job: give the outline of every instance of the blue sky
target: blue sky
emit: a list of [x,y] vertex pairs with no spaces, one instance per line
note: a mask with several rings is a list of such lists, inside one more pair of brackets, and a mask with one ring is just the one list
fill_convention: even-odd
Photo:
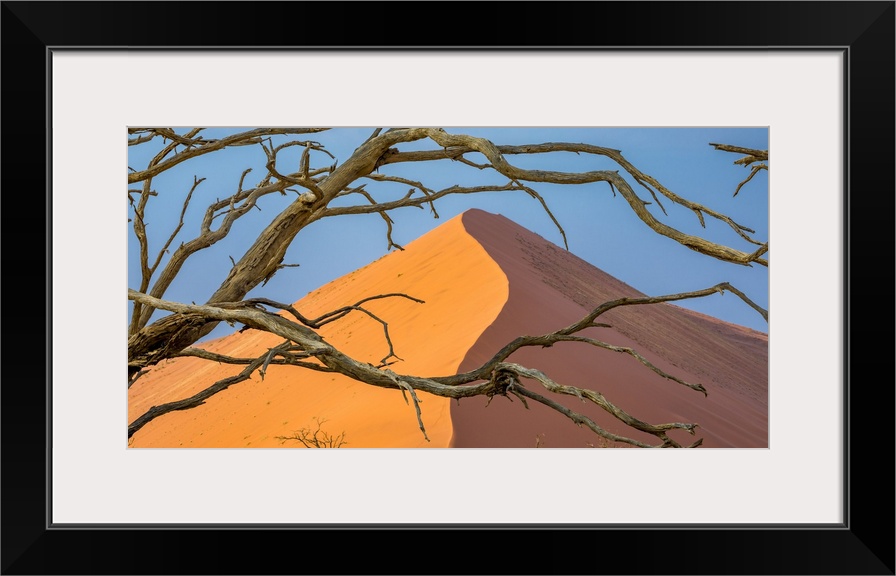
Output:
[[[749,173],[749,169],[732,163],[740,155],[713,150],[710,141],[768,150],[768,128],[445,128],[450,133],[461,133],[488,138],[498,145],[550,142],[587,143],[621,150],[628,161],[678,195],[727,215],[756,231],[753,237],[764,242],[769,238],[768,172],[762,170],[733,198],[735,188]],[[769,299],[769,269],[762,266],[747,267],[721,262],[697,253],[653,232],[635,216],[629,205],[604,182],[577,186],[531,184],[544,198],[566,233],[571,252],[646,294],[657,295],[701,289],[727,280],[767,310]],[[283,262],[300,266],[282,269],[265,285],[248,294],[292,303],[318,287],[387,254],[386,224],[378,214],[326,218],[312,224],[297,235]],[[151,262],[175,227],[184,201],[195,176],[207,179],[197,187],[173,247],[198,235],[200,219],[209,203],[235,193],[242,171],[252,166],[245,187],[256,184],[266,173],[264,152],[257,145],[233,148],[191,160],[153,179],[153,188],[159,195],[150,199],[146,217]],[[163,298],[174,301],[204,303],[223,280],[231,266],[230,256],[237,261],[264,226],[295,197],[272,194],[261,199],[259,207],[238,220],[227,238],[190,258]],[[471,207],[499,213],[562,247],[562,236],[538,202],[522,192],[499,192],[446,197],[435,203],[440,219],[434,219],[429,209],[405,208],[392,212],[394,242],[404,245]],[[404,163],[382,166],[380,173],[414,179],[435,190],[452,185],[505,184],[506,178],[449,160],[422,164]],[[667,216],[654,204],[649,207],[659,220],[680,230],[748,252],[755,250],[724,224],[708,219],[703,229],[693,212],[663,201]],[[682,306],[767,333],[766,320],[731,293],[681,302]],[[561,153],[508,157],[518,167],[571,171],[619,169],[611,160],[592,156]],[[292,137],[317,141],[341,162],[372,133],[372,128],[336,128],[322,133]],[[137,289],[140,282],[138,244],[128,222],[128,286]],[[128,148],[128,165],[140,171],[158,150],[156,142]],[[366,189],[379,201],[403,197],[408,185],[369,183]],[[301,147],[284,149],[277,158],[281,172],[297,170]],[[247,128],[209,128],[202,133],[209,138],[242,131]],[[435,149],[438,145],[426,140],[398,146],[400,150]],[[329,166],[334,161],[322,153],[312,153],[311,166]],[[219,337],[234,329],[222,323],[207,338]],[[638,195],[650,201],[647,191],[627,178]],[[361,198],[355,194],[339,204],[357,203]],[[472,161],[482,161],[482,156],[466,155]]]

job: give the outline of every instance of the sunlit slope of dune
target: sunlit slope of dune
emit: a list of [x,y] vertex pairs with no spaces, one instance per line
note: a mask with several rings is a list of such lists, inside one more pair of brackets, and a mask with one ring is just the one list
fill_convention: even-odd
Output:
[[[406,246],[305,296],[295,306],[310,318],[377,294],[400,292],[425,300],[424,305],[397,297],[368,302],[365,307],[388,323],[396,354],[403,359],[390,367],[397,372],[416,375],[445,375],[478,367],[518,335],[548,333],[576,321],[599,303],[625,296],[643,296],[640,292],[501,216],[471,209]],[[162,416],[134,434],[131,447],[300,447],[299,442],[277,440],[301,428],[314,430],[320,420],[323,432],[344,436],[346,448],[385,447],[583,447],[604,445],[592,431],[577,427],[565,417],[532,401],[527,410],[518,399],[473,397],[456,403],[420,392],[422,416],[431,442],[426,442],[418,428],[415,413],[398,391],[378,389],[338,375],[271,365],[263,382],[257,374],[208,400],[204,406]],[[583,335],[637,351],[668,374],[706,386],[709,397],[654,374],[629,355],[599,349],[584,343],[559,343],[550,348],[524,348],[509,359],[541,370],[558,382],[596,390],[637,418],[653,423],[696,422],[705,447],[768,447],[768,336],[669,304],[620,308],[601,317],[613,328],[591,328]],[[154,405],[191,396],[216,381],[239,372],[240,367],[184,358],[163,363],[139,380],[129,392],[129,423]],[[354,312],[320,331],[327,341],[360,360],[376,364],[389,352],[382,325],[362,313]],[[256,357],[281,341],[269,334],[251,330],[208,342],[201,347],[230,356]],[[652,444],[658,439],[622,425],[599,408],[574,398],[551,396],[570,408],[586,414],[611,432]],[[682,433],[671,435],[684,444],[695,438]],[[529,381],[524,385],[548,396],[538,383]]]
[[[617,308],[600,318],[613,328],[592,328],[582,334],[615,345],[635,349],[659,368],[686,381],[704,384],[708,396],[657,375],[628,355],[602,349],[583,343],[559,343],[550,348],[525,348],[513,354],[509,360],[541,370],[558,383],[593,389],[637,418],[651,423],[696,422],[705,447],[768,447],[768,335],[668,304]],[[464,227],[500,266],[509,280],[509,301],[493,324],[488,327],[464,359],[460,370],[475,369],[516,336],[548,333],[569,325],[601,303],[618,298],[645,295],[502,216],[473,209],[463,214]],[[556,412],[530,400],[528,411],[518,399],[495,397],[489,404],[486,398],[469,398],[451,406],[455,447],[584,447],[603,444],[598,436]],[[611,432],[656,445],[658,438],[626,427],[597,407],[573,397],[551,395],[536,381],[523,381],[526,386],[592,418]],[[696,439],[681,431],[671,436],[685,444]]]
[[[277,440],[302,428],[315,429],[320,420],[322,431],[334,436],[344,434],[345,448],[386,447],[446,447],[453,433],[448,400],[420,392],[422,416],[430,442],[426,442],[418,426],[413,405],[407,405],[400,391],[382,389],[362,384],[340,375],[282,366],[270,366],[263,381],[257,375],[216,395],[197,408],[163,415],[136,432],[129,445],[133,447],[302,447],[298,442]],[[496,263],[464,229],[460,215],[405,246],[405,250],[393,252],[367,266],[321,287],[295,303],[295,307],[310,318],[377,294],[400,292],[426,301],[422,305],[403,298],[391,298],[364,303],[364,307],[387,323],[396,354],[403,360],[389,367],[396,372],[424,376],[455,374],[465,354],[503,308],[508,296],[507,278]],[[133,385],[128,394],[128,423],[153,406],[188,397],[219,380],[240,372],[241,367],[191,358],[181,358],[161,363]],[[357,310],[320,331],[328,342],[359,360],[376,365],[389,352],[382,325]],[[256,357],[282,341],[270,334],[248,329],[204,344],[200,347],[233,357]]]

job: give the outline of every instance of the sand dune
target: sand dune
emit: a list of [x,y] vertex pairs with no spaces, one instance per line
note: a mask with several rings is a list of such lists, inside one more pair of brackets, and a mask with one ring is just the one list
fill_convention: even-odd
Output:
[[[406,246],[406,250],[392,253],[307,295],[294,305],[311,317],[380,293],[403,292],[426,301],[424,305],[396,298],[371,302],[365,306],[388,322],[396,353],[404,360],[390,367],[397,372],[422,376],[446,375],[477,367],[517,335],[549,332],[573,322],[601,302],[623,296],[641,296],[639,292],[501,216],[471,209]],[[531,402],[528,412],[518,400],[473,398],[458,403],[420,393],[422,414],[431,442],[424,441],[412,409],[399,392],[362,385],[343,376],[271,365],[263,382],[258,376],[218,394],[196,409],[164,415],[134,434],[131,447],[302,447],[298,442],[277,440],[300,428],[315,428],[315,419],[325,420],[322,429],[333,434],[345,433],[346,448],[389,447],[534,447],[537,441],[544,447],[583,447],[602,444],[593,432],[579,428],[558,413]],[[767,447],[767,336],[668,304],[615,310],[604,317],[614,328],[590,329],[587,334],[615,345],[633,347],[663,370],[686,380],[704,384],[708,397],[653,374],[631,357],[574,342],[516,352],[510,360],[542,370],[558,382],[594,389],[638,418],[655,423],[674,421],[697,422],[706,447]],[[128,423],[154,405],[187,397],[220,379],[236,373],[240,368],[189,358],[166,361],[139,380],[128,393]],[[376,364],[388,352],[381,325],[356,312],[320,331],[326,340],[358,359]],[[233,356],[255,357],[281,341],[269,334],[249,330],[209,342],[201,347]],[[557,398],[572,409],[586,413],[612,432],[654,443],[656,439],[619,424],[595,406],[583,405],[577,398]],[[685,433],[674,437],[685,443],[694,440]]]
[[[420,393],[422,415],[430,442],[426,442],[419,428],[413,406],[406,405],[401,392],[361,384],[341,375],[271,365],[263,382],[257,375],[210,398],[205,405],[186,411],[167,414],[151,422],[133,436],[131,447],[302,447],[296,441],[281,442],[275,437],[291,435],[296,429],[316,427],[315,418],[325,420],[320,429],[331,434],[345,433],[346,448],[381,447],[447,447],[452,429],[447,399]],[[425,301],[424,305],[398,298],[366,302],[364,306],[388,324],[396,354],[404,360],[390,367],[400,373],[435,376],[454,374],[468,349],[497,315],[507,298],[507,277],[474,239],[466,234],[458,216],[394,253],[316,290],[294,304],[309,318],[377,294],[402,292]],[[128,423],[154,405],[188,397],[222,378],[238,373],[241,368],[190,358],[166,361],[136,382],[129,392]],[[327,325],[320,331],[327,341],[361,361],[377,364],[388,352],[382,325],[356,311],[340,321]],[[252,330],[207,342],[202,348],[234,356],[252,357],[281,342],[276,336]]]
[[[614,328],[592,328],[583,333],[613,345],[634,348],[659,368],[686,381],[704,384],[708,397],[649,371],[632,357],[580,343],[559,343],[550,348],[524,348],[512,355],[509,360],[540,369],[558,383],[593,389],[630,414],[650,423],[696,422],[705,447],[767,447],[768,343],[767,335],[668,304],[619,308],[601,317]],[[508,277],[510,288],[509,300],[495,322],[485,331],[460,365],[463,371],[482,364],[516,335],[549,333],[579,320],[598,304],[617,298],[645,295],[568,252],[503,217],[472,209],[462,216],[466,229],[486,250]],[[582,447],[602,444],[592,431],[578,428],[552,410],[531,402],[528,411],[517,401],[496,398],[486,407],[486,399],[472,398],[451,407],[455,431],[452,447],[534,447],[537,439],[543,447]],[[588,415],[609,431],[653,444],[657,438],[630,429],[592,404],[585,404],[576,398],[551,395],[567,407]],[[685,444],[695,440],[685,432],[670,435]],[[542,388],[533,380],[527,386]]]

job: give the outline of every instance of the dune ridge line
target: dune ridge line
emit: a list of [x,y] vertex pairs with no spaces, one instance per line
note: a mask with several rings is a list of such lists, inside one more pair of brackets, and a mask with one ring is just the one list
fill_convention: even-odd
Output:
[[[136,433],[130,447],[302,447],[295,441],[283,443],[275,437],[288,435],[299,429],[316,427],[316,418],[324,421],[321,429],[333,435],[345,432],[346,448],[447,447],[452,433],[448,399],[420,393],[422,416],[431,442],[426,442],[418,427],[413,406],[407,406],[400,391],[376,388],[337,374],[271,365],[263,382],[258,375],[212,397],[204,405],[190,410],[165,414]],[[454,374],[469,347],[498,314],[507,299],[508,283],[505,274],[464,228],[459,215],[405,246],[405,250],[388,253],[374,262],[325,285],[294,303],[309,318],[379,293],[402,292],[425,301],[422,305],[400,297],[366,302],[365,307],[388,323],[396,354],[403,360],[389,367],[399,373],[436,376]],[[241,367],[188,358],[179,358],[161,363],[133,385],[128,394],[128,422],[132,421],[153,405],[188,397],[218,380],[238,372]],[[377,364],[388,350],[381,326],[362,313],[352,313],[336,323],[325,325],[320,332],[327,341],[357,359]],[[240,357],[258,356],[281,342],[274,335],[251,330],[208,341],[199,347],[215,352]]]

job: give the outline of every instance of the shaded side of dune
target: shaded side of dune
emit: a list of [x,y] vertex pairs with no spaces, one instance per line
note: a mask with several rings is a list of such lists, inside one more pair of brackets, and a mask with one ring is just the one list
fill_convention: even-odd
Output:
[[[420,392],[422,416],[430,442],[421,434],[413,406],[406,403],[400,391],[373,387],[337,374],[271,365],[263,381],[258,374],[214,396],[197,408],[163,415],[134,434],[131,447],[303,447],[299,442],[278,440],[303,428],[313,432],[321,421],[321,431],[331,438],[344,434],[345,448],[410,447],[447,447],[452,431],[448,400]],[[508,298],[507,277],[477,242],[467,235],[458,216],[405,246],[405,250],[392,253],[313,292],[295,303],[296,308],[312,318],[372,295],[399,292],[424,300],[424,305],[400,297],[367,302],[364,307],[388,324],[396,355],[403,359],[389,367],[399,373],[430,376],[455,374],[462,358],[484,329],[491,324]],[[238,373],[242,367],[189,358],[181,358],[161,363],[134,384],[128,394],[128,423],[145,412],[149,407],[191,396],[220,379]],[[320,332],[327,341],[358,360],[376,365],[389,353],[382,326],[361,312],[354,312],[339,321],[325,326]],[[245,358],[256,357],[282,341],[272,334],[251,330],[204,343],[202,347],[218,353]]]
[[[591,328],[583,334],[613,345],[635,349],[659,368],[686,381],[704,384],[708,396],[656,375],[629,355],[604,350],[582,343],[560,343],[550,348],[525,348],[513,354],[509,360],[541,370],[558,383],[593,389],[637,418],[651,423],[696,422],[705,447],[768,447],[768,342],[767,335],[668,304],[619,308],[601,317],[613,328]],[[515,336],[549,333],[577,321],[600,303],[625,296],[636,297],[644,295],[568,252],[502,217],[473,209],[463,214],[463,225],[505,272],[510,286],[507,304],[468,352],[460,366],[461,372],[478,367]],[[485,398],[465,399],[451,406],[454,433],[450,444],[455,447],[581,447],[610,445],[589,430],[578,427],[557,412],[530,401],[528,411],[517,398],[494,397],[489,404]],[[572,397],[552,395],[534,380],[523,382],[528,387],[586,415],[611,432],[655,445],[657,437],[632,430],[594,405]],[[696,439],[681,431],[670,435],[683,444]]]

